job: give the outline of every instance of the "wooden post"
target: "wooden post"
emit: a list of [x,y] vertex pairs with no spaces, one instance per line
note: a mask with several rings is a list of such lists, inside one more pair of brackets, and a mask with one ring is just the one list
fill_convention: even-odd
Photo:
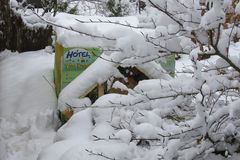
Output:
[[104,95],[104,84],[98,84],[98,97],[100,97]]
[[64,49],[62,45],[58,43],[56,43],[55,52],[56,52],[55,54],[54,75],[54,79],[56,91],[57,96],[58,96],[61,90],[61,77],[62,79],[61,70],[62,66],[60,65],[62,65],[61,60],[63,55]]

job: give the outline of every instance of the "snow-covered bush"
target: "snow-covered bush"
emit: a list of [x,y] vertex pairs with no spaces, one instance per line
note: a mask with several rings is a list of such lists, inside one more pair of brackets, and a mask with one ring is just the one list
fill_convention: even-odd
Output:
[[[40,155],[40,160],[46,160],[55,148],[62,147],[57,159],[73,159],[83,155],[91,155],[87,159],[95,158],[104,159],[149,160],[164,159],[168,160],[175,159],[187,160],[196,159],[215,159],[226,158],[239,159],[240,145],[239,131],[240,123],[240,53],[233,48],[239,47],[240,28],[238,19],[234,18],[239,12],[239,2],[233,15],[234,21],[226,23],[226,14],[229,8],[235,6],[228,0],[207,0],[206,3],[201,3],[197,0],[145,0],[147,6],[144,14],[139,16],[141,27],[150,29],[152,31],[141,29],[141,34],[133,33],[133,28],[119,32],[94,37],[109,41],[114,41],[115,52],[106,54],[111,57],[107,61],[125,66],[142,65],[146,63],[175,53],[187,55],[193,64],[178,72],[176,77],[168,80],[160,79],[154,79],[142,81],[132,90],[123,85],[114,85],[128,91],[128,95],[109,94],[101,97],[88,109],[75,114],[59,131],[56,137],[56,143]],[[202,60],[202,55],[207,55],[210,59]],[[85,117],[86,123],[84,123],[83,117]]]

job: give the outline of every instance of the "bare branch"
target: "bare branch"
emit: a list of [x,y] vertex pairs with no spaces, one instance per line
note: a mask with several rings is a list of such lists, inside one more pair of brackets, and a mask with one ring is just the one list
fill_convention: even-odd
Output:
[[183,27],[183,24],[173,16],[172,17],[171,13],[165,10],[153,2],[151,1],[153,0],[148,0],[152,6],[165,14],[170,18],[173,20],[182,27]]
[[89,153],[89,155],[97,156],[102,157],[109,160],[116,160],[118,159],[112,158],[107,156],[102,153],[96,153],[90,150],[86,149],[84,150]]
[[98,21],[92,20],[90,19],[89,21],[85,21],[77,19],[74,19],[77,21],[81,23],[97,23],[95,24],[100,23],[105,23],[118,25],[127,27],[132,28],[138,29],[142,29],[144,27],[138,27],[131,25],[127,22],[126,23],[126,24],[115,21],[111,21],[109,20],[107,21],[98,19]]
[[99,35],[95,35],[84,32],[79,31],[73,28],[74,27],[69,27],[63,26],[47,20],[45,19],[41,16],[34,12],[33,12],[35,15],[43,21],[50,25],[61,28],[75,32],[83,35],[95,38],[105,39],[110,41],[114,41],[117,39],[113,38],[105,37],[104,35],[100,36]]

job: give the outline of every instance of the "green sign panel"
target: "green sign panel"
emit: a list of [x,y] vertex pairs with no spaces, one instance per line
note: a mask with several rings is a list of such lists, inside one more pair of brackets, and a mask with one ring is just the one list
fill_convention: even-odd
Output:
[[62,89],[67,85],[81,73],[90,65],[100,56],[101,52],[101,50],[97,48],[64,48],[64,52],[62,60],[62,78],[61,87]]
[[175,73],[175,56],[174,54],[169,56],[168,56],[160,60],[160,63],[163,68],[172,76],[174,77]]

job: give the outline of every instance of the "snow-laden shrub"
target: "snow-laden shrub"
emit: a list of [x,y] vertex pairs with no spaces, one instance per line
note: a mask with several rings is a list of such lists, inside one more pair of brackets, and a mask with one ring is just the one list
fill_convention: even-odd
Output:
[[[147,7],[145,13],[139,16],[140,24],[146,30],[128,26],[129,30],[123,29],[117,33],[105,34],[100,38],[105,39],[111,37],[114,45],[114,52],[108,52],[108,63],[114,63],[126,66],[144,65],[146,63],[175,53],[187,55],[188,61],[188,66],[176,71],[176,77],[171,79],[154,79],[142,81],[133,89],[129,89],[120,85],[115,85],[127,90],[129,95],[110,94],[100,97],[92,106],[83,106],[91,109],[81,111],[73,116],[60,130],[56,138],[55,147],[66,144],[63,152],[59,153],[61,158],[71,159],[73,152],[76,159],[81,155],[91,155],[87,158],[136,160],[177,159],[183,160],[218,159],[228,158],[239,159],[239,150],[240,112],[239,108],[240,104],[240,71],[239,42],[235,42],[240,36],[239,22],[237,18],[232,22],[225,23],[227,9],[236,5],[223,0],[217,0],[205,1],[211,3],[210,8],[196,0],[145,0]],[[83,135],[88,141],[81,144],[82,136],[75,132],[79,127],[86,131]],[[54,150],[54,146],[41,155],[42,159],[46,160],[47,154]],[[88,116],[86,124],[79,116],[86,116],[86,111]],[[201,55],[207,55],[211,58],[202,61]],[[135,33],[139,29],[140,34]]]

